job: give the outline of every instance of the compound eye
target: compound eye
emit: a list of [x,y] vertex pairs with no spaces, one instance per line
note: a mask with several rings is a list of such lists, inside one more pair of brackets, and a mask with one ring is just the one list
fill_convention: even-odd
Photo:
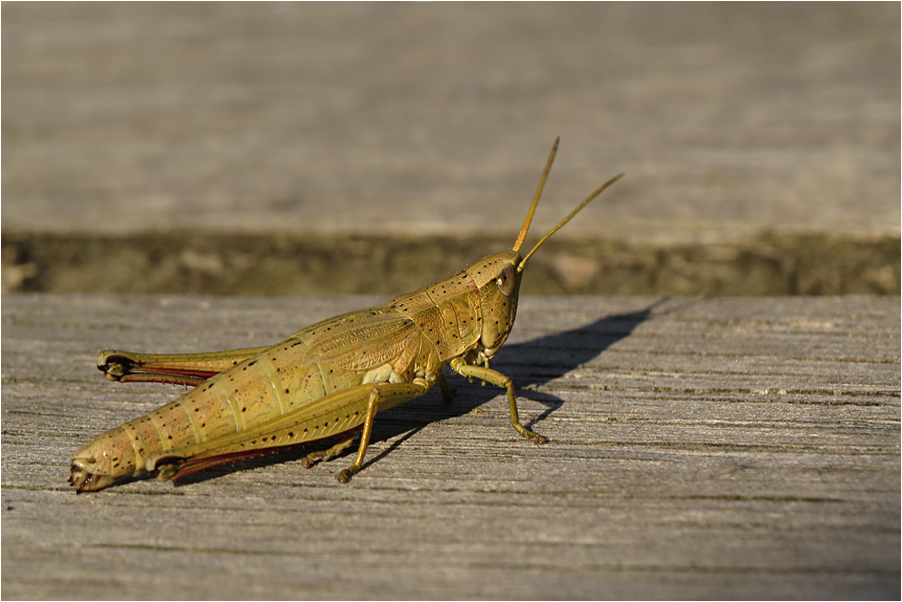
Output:
[[512,293],[514,288],[515,278],[513,265],[507,264],[502,269],[496,279],[496,282],[502,294],[509,297]]

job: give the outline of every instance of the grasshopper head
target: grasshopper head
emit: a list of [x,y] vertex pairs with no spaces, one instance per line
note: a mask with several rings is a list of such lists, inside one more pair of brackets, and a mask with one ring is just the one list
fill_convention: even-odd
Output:
[[482,353],[487,360],[494,357],[508,338],[515,319],[523,270],[526,262],[545,241],[568,222],[583,208],[623,175],[622,173],[610,179],[588,197],[563,220],[549,232],[522,258],[519,252],[526,236],[556,153],[559,141],[559,137],[554,144],[541,178],[531,207],[512,250],[496,254],[478,261],[467,269],[467,273],[475,282],[479,290],[482,318],[481,342],[484,349]]
[[517,268],[523,261],[518,251],[506,251],[485,258],[473,264],[465,271],[476,282],[479,292],[482,320],[482,327],[480,340],[485,357],[490,359],[495,355],[507,339],[515,319],[522,273]]

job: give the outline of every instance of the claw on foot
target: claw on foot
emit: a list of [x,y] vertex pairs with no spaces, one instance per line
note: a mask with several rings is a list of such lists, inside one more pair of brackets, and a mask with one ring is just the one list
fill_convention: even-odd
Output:
[[336,476],[337,482],[344,484],[348,483],[353,475],[357,473],[361,469],[353,465],[346,469],[341,470]]
[[544,436],[532,431],[530,431],[521,426],[522,427],[515,429],[519,432],[521,436],[530,440],[535,444],[540,445],[548,443],[549,439]]

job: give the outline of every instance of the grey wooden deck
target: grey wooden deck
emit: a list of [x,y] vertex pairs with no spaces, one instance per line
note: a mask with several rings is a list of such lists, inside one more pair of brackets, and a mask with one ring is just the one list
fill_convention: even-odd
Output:
[[[332,477],[349,459],[304,471],[297,452],[212,470],[177,486],[143,478],[94,495],[75,495],[66,484],[70,454],[92,436],[176,397],[180,388],[108,384],[92,364],[99,348],[188,351],[264,344],[327,315],[385,300],[361,297],[252,299],[4,294],[2,301],[2,598],[496,598],[899,598],[900,589],[900,318],[898,297],[728,299],[524,298],[512,340],[494,364],[520,386],[522,416],[553,441],[540,448],[514,436],[499,390],[453,379],[459,394],[450,406],[434,393],[379,416],[367,468],[347,486]],[[625,170],[628,176],[558,236],[648,245],[732,243],[767,233],[846,237],[853,242],[899,237],[899,4],[888,3],[780,4],[478,4],[11,3],[3,5],[3,235],[172,236],[297,233],[312,236],[499,236],[513,240],[554,135],[562,135],[561,150],[533,231],[546,230],[606,177]],[[17,286],[49,272],[35,257],[4,241],[3,277]],[[147,269],[159,256],[118,252],[94,281],[110,281],[129,268],[149,279]],[[202,247],[188,249],[170,270],[218,271],[220,261]],[[875,268],[869,277],[898,292],[897,264]],[[68,273],[69,290],[92,291],[83,275]]]
[[184,351],[263,345],[319,318],[379,301],[370,297],[237,299],[113,296],[4,295],[2,302],[2,595],[8,598],[336,598],[896,598],[900,590],[900,299],[871,297],[754,299],[524,298],[513,337],[493,366],[511,375],[519,388],[522,417],[553,440],[542,448],[517,438],[509,426],[501,391],[451,377],[459,392],[450,406],[435,392],[379,416],[366,470],[344,486],[332,477],[350,458],[304,471],[295,453],[215,469],[177,485],[142,478],[96,494],[76,495],[66,484],[70,453],[93,435],[176,397],[178,387],[107,383],[92,365],[98,348]]
[[176,4],[8,3],[3,9],[3,231],[128,234],[169,230],[402,236],[517,232],[554,136],[563,140],[535,228],[545,230],[608,177],[625,170],[627,178],[560,234],[564,237],[590,237],[653,244],[732,242],[765,232],[900,237],[899,3],[767,4],[534,3],[381,3],[182,3]]

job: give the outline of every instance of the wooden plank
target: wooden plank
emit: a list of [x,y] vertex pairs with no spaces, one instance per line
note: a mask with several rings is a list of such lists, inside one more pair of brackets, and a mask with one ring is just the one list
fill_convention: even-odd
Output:
[[524,298],[512,340],[493,366],[512,376],[520,389],[523,419],[553,441],[536,447],[514,435],[500,390],[450,378],[459,389],[452,405],[443,404],[437,391],[379,416],[367,467],[349,485],[339,485],[332,475],[351,461],[347,457],[304,471],[296,453],[215,469],[177,486],[146,478],[96,494],[75,495],[66,484],[69,455],[89,437],[174,398],[178,387],[107,384],[93,366],[94,352],[111,347],[173,352],[262,345],[322,317],[383,300],[362,297],[243,299],[114,296],[10,295],[2,304],[2,585],[4,598],[186,598],[209,599],[288,598],[897,598],[900,587],[900,300],[871,297],[746,299]]
[[[754,4],[529,3],[280,4],[247,6],[234,3],[163,4],[11,3],[4,8],[3,71],[3,230],[30,232],[137,233],[175,230],[339,235],[426,236],[494,233],[507,237],[519,227],[554,136],[562,136],[561,149],[536,226],[545,230],[608,177],[625,170],[628,176],[606,195],[607,208],[588,211],[559,235],[665,245],[738,241],[765,232],[838,234],[863,239],[900,235],[898,3]],[[213,266],[194,249],[188,262]]]

